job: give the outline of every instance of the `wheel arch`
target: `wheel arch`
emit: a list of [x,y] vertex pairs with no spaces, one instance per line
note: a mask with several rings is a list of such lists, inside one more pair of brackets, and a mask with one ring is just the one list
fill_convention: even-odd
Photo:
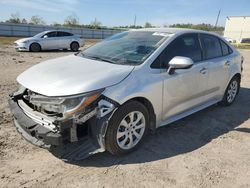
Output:
[[239,79],[240,82],[241,80],[241,74],[239,73],[235,73],[237,74],[234,74],[230,80],[235,77]]
[[[229,82],[230,84],[230,81],[234,78],[240,79],[239,80],[239,85],[241,82],[241,74],[239,73],[235,73],[237,74],[234,74],[231,78]],[[239,89],[238,88],[237,95],[239,93]],[[240,89],[240,84],[239,87]]]
[[152,104],[147,98],[143,97],[133,97],[135,98],[131,98],[123,103],[123,104],[120,105],[122,105],[128,102],[132,101],[136,101],[139,102],[144,105],[147,109],[149,113],[149,114],[150,130],[154,132],[156,128],[156,117],[153,105]]
[[80,48],[80,45],[78,41],[76,40],[72,40],[70,43],[70,47],[73,43],[77,43],[79,46]]
[[30,43],[29,47],[29,51],[31,51],[31,45],[34,44],[38,44],[40,46],[40,50],[42,50],[42,47],[40,43],[36,41],[34,41]]

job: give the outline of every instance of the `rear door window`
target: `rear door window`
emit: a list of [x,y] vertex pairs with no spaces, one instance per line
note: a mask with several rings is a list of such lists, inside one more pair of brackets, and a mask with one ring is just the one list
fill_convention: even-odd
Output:
[[57,36],[60,37],[64,37],[64,35],[65,37],[64,32],[59,32],[61,31],[57,32]]
[[220,40],[222,51],[223,56],[225,56],[231,54],[232,52],[231,48],[227,45],[224,41]]
[[64,35],[67,36],[73,36],[73,34],[72,33],[64,32]]
[[206,34],[202,34],[201,37],[203,43],[205,55],[206,59],[210,59],[220,57],[223,55],[222,52],[222,51],[219,39],[217,37],[210,35]]
[[58,33],[57,31],[57,36],[59,37],[72,36],[73,34],[67,32],[63,32],[59,31]]

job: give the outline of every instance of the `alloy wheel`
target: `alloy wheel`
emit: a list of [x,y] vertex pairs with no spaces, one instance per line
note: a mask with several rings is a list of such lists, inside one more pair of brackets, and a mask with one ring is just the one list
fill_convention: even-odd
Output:
[[229,86],[227,94],[227,99],[228,103],[232,103],[234,100],[236,96],[238,88],[238,84],[236,80],[234,80]]
[[132,112],[131,112],[124,117],[120,123],[117,130],[117,143],[121,149],[129,150],[130,149],[136,146],[142,138],[145,131],[145,128],[146,124],[144,115],[140,112],[138,111],[134,111]]

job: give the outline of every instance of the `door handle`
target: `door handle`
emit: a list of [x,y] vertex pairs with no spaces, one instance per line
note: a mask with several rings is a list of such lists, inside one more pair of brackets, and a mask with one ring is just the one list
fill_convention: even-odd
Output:
[[226,66],[230,66],[230,61],[226,61],[224,65]]
[[202,68],[200,71],[201,74],[206,74],[207,73],[207,69],[206,68]]

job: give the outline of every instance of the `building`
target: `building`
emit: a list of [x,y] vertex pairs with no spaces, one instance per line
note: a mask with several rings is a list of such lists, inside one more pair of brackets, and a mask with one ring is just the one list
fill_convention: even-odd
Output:
[[230,38],[236,41],[237,42],[241,42],[241,40],[246,38],[250,38],[250,16],[231,16],[227,17],[224,34],[224,37]]

